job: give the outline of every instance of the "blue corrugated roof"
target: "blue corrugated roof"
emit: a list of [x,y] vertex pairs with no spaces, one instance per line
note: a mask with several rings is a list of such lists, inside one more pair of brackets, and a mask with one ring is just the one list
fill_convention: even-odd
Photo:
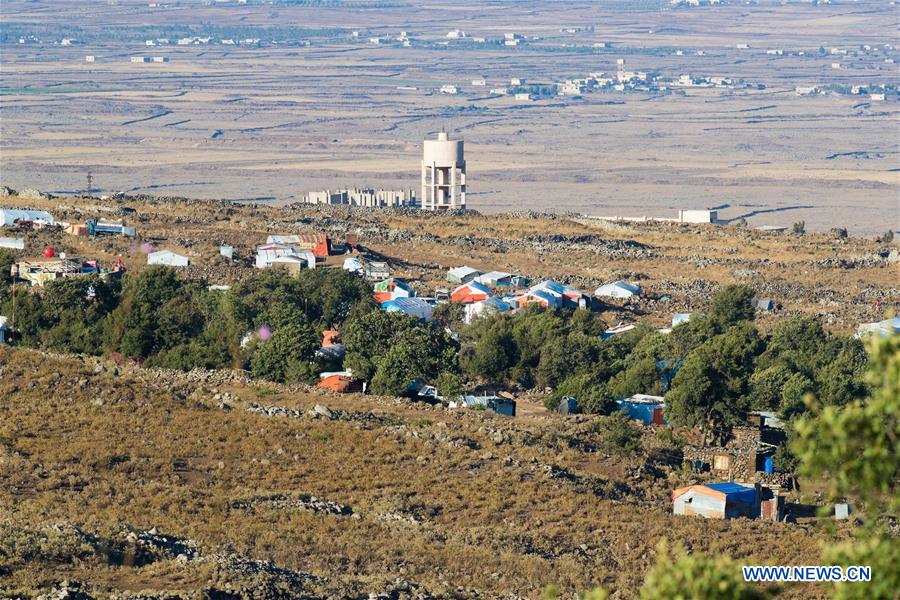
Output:
[[709,488],[722,493],[729,499],[733,499],[750,502],[755,501],[755,489],[732,482],[724,482],[715,484],[706,484]]

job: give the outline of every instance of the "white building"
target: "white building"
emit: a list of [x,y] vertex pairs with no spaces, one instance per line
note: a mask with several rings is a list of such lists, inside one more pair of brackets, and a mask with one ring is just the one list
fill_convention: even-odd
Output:
[[0,315],[0,344],[5,343],[6,341],[6,335],[8,330],[7,317]]
[[440,93],[444,94],[455,95],[459,92],[457,86],[453,85],[443,85],[440,89]]
[[701,210],[687,210],[679,209],[678,221],[682,223],[717,223],[717,211],[705,209]]
[[93,55],[86,55],[85,58],[85,62],[90,63],[94,63],[95,61],[95,56]]
[[474,79],[470,82],[472,86],[477,86],[482,87],[486,86],[486,79],[482,77],[483,78]]
[[529,93],[515,93],[515,100],[519,102],[529,102],[534,100],[534,97]]
[[147,265],[161,265],[182,267],[183,266],[189,266],[191,261],[188,257],[176,253],[168,250],[163,250],[147,254]]

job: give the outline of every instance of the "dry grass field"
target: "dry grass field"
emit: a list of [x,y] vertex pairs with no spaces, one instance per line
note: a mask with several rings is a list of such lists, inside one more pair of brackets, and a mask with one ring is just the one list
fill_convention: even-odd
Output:
[[[663,1],[547,2],[347,3],[183,4],[150,8],[146,2],[121,1],[112,7],[77,1],[35,3],[9,0],[3,5],[2,178],[5,185],[61,192],[82,191],[89,170],[98,189],[212,198],[296,200],[307,191],[347,185],[417,189],[422,139],[443,128],[466,138],[471,207],[487,212],[527,209],[635,216],[674,216],[678,208],[719,207],[722,218],[747,217],[752,225],[805,223],[819,232],[837,224],[867,235],[898,226],[899,190],[896,93],[881,102],[850,95],[795,96],[796,86],[897,85],[894,43],[895,7],[875,0],[815,6],[803,2],[739,4],[671,11]],[[728,77],[743,84],[730,88],[683,88],[660,92],[592,92],[577,98],[554,96],[526,104],[488,92],[517,76],[544,85],[601,71],[614,74],[619,57],[631,68],[671,80],[683,75]],[[259,45],[144,46],[144,39],[205,34],[215,38],[261,39]],[[445,47],[447,31],[457,28],[492,40],[512,31],[528,38],[518,47],[461,42]],[[370,36],[395,36],[407,30],[413,45],[370,44]],[[169,63],[130,63],[134,56],[169,56]],[[435,93],[444,83],[461,86],[459,96]],[[469,81],[483,75],[488,86],[474,88]],[[22,35],[35,35],[41,42],[16,43]],[[63,37],[77,40],[71,46],[58,45]]]
[[[366,598],[369,592],[396,594],[388,597],[536,598],[550,582],[569,593],[602,584],[620,598],[632,597],[654,559],[656,542],[663,537],[697,551],[723,553],[749,563],[815,564],[822,544],[847,535],[810,525],[678,518],[671,515],[669,491],[692,477],[670,466],[657,450],[666,446],[648,427],[637,455],[623,458],[600,451],[591,418],[539,415],[512,420],[478,411],[449,411],[398,400],[245,384],[221,375],[172,373],[120,367],[90,359],[57,357],[0,348],[0,547],[9,558],[0,567],[0,596],[29,595],[67,579],[88,582],[91,594],[158,594],[208,598],[227,590],[258,598],[333,597]],[[175,537],[154,554],[128,534],[131,530]],[[311,496],[345,506],[344,514],[305,509],[295,501]],[[785,588],[786,598],[821,598],[825,590],[813,584]],[[247,410],[256,403],[300,411],[293,414],[270,416]],[[334,418],[311,415],[316,403],[328,406]],[[263,566],[248,574],[247,561],[269,561]]]

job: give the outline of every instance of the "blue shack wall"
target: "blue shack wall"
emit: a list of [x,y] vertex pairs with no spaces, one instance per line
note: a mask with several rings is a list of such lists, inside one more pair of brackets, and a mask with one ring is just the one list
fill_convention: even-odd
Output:
[[624,400],[617,400],[618,407],[627,411],[630,418],[640,421],[645,424],[649,425],[653,423],[654,410],[664,406],[661,404],[637,403]]

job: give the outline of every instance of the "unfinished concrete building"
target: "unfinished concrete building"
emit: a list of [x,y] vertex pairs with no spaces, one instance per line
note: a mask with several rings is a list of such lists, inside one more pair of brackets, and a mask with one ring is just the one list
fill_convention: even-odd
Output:
[[435,140],[425,140],[422,165],[422,190],[420,202],[424,210],[464,209],[466,201],[466,165],[464,157],[463,140],[451,140],[446,132],[441,131]]
[[365,188],[348,188],[350,189],[313,191],[305,195],[302,201],[309,204],[349,205],[354,206],[377,207],[413,207],[417,205],[415,194],[412,190],[380,190]]

